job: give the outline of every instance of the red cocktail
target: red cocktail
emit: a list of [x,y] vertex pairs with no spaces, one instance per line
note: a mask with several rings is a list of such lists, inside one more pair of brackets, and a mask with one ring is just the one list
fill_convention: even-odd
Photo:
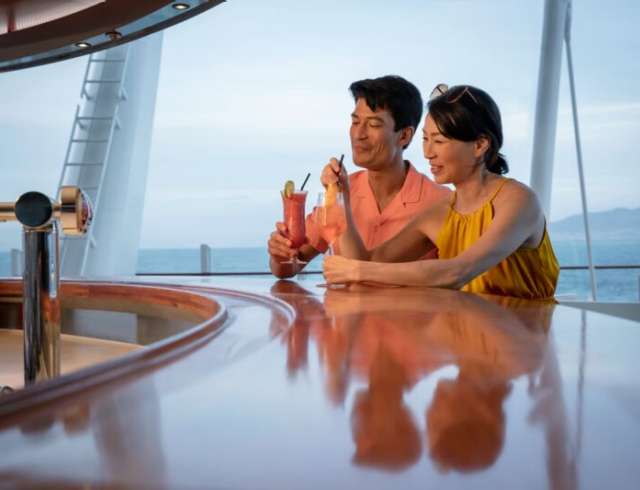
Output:
[[286,197],[284,193],[281,193],[283,202],[284,216],[284,222],[287,228],[287,237],[292,243],[291,248],[298,248],[304,244],[306,235],[305,224],[305,207],[307,191],[294,191],[290,197]]

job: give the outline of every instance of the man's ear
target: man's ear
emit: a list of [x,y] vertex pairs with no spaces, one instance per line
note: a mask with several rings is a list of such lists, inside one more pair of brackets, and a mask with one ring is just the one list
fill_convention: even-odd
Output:
[[415,128],[411,127],[412,126],[407,126],[399,131],[400,138],[399,141],[403,148],[409,145],[415,133]]

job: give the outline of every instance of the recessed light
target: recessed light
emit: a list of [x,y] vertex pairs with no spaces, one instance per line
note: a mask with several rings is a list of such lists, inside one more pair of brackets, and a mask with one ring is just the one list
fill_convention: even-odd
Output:
[[106,32],[105,34],[111,41],[115,41],[121,38],[122,38],[122,33],[118,31],[114,30],[112,31]]
[[92,46],[90,43],[86,42],[82,41],[84,42],[79,42],[75,43],[75,46],[82,49],[88,48]]
[[185,10],[191,7],[190,6],[190,5],[186,3],[180,2],[172,4],[172,7],[177,10]]

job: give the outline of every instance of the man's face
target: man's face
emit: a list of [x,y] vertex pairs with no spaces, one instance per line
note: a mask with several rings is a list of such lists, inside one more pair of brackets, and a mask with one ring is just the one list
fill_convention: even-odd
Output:
[[352,120],[350,128],[350,138],[354,163],[360,167],[371,170],[381,170],[387,168],[398,155],[402,156],[403,146],[408,143],[402,139],[402,131],[394,131],[395,124],[391,113],[385,109],[378,108],[375,112],[368,106],[364,98],[358,98],[353,112],[351,116]]

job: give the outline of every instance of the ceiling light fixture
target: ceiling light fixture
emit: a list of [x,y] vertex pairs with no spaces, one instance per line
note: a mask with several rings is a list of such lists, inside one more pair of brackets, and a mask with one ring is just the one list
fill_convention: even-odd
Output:
[[[133,2],[122,0],[48,0],[0,0],[0,73],[56,62],[80,56],[128,42],[175,25],[224,3],[224,0],[148,0]],[[15,8],[15,28],[6,18],[4,4],[34,5],[33,9]],[[136,8],[125,8],[124,4],[135,4]],[[19,34],[12,32],[22,25]],[[75,4],[71,8],[66,4]]]
[[105,34],[111,41],[115,41],[121,38],[122,38],[122,33],[116,30],[114,30],[112,31],[106,32]]

